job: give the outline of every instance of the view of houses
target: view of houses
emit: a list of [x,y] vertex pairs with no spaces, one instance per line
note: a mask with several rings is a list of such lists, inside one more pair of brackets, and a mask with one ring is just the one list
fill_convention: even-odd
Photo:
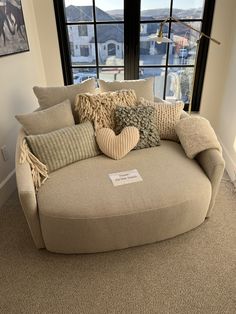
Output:
[[[169,45],[168,56],[168,65],[179,65],[179,67],[170,67],[166,68],[167,50],[167,44],[159,44],[149,39],[149,35],[156,33],[159,28],[157,23],[150,23],[151,20],[166,18],[169,13],[166,9],[154,10],[147,10],[141,13],[142,22],[140,25],[140,78],[151,76],[155,77],[156,85],[155,92],[157,96],[162,97],[165,75],[168,70],[166,96],[170,98],[187,100],[189,87],[191,83],[193,68],[181,68],[182,64],[194,65],[197,33],[178,23],[173,23],[170,37],[174,41]],[[73,66],[79,66],[73,70],[73,74],[74,82],[79,82],[92,76],[96,77],[96,69],[87,67],[96,65],[96,54],[98,57],[98,63],[100,67],[99,77],[106,80],[118,80],[124,78],[124,28],[123,23],[116,23],[116,21],[122,21],[123,10],[116,10],[105,12],[96,6],[96,19],[99,21],[112,21],[112,24],[96,24],[97,48],[95,44],[95,39],[94,24],[77,24],[68,25],[68,32],[70,44],[71,58]],[[93,6],[78,6],[70,5],[66,7],[66,17],[68,22],[76,23],[77,21],[89,22],[93,21]],[[193,18],[200,17],[200,10],[178,10],[175,17],[180,18],[184,17]],[[200,29],[200,22],[192,22],[192,27]],[[168,24],[164,24],[164,36],[168,36]],[[145,65],[154,65],[145,69]]]

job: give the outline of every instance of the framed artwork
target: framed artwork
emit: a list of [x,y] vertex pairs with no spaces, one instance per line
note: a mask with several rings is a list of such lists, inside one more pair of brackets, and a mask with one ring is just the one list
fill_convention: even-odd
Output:
[[21,0],[0,0],[0,57],[8,55],[22,52],[29,51],[29,47],[25,25],[22,7]]

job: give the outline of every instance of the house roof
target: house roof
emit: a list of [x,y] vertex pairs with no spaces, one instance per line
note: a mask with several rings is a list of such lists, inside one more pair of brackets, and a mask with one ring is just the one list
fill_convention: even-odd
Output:
[[[67,7],[66,8],[66,13],[67,21],[70,22],[93,21],[93,7],[91,6],[77,6],[71,5]],[[96,20],[99,21],[108,21],[117,20],[116,18],[110,15],[97,7],[96,8]]]
[[[124,34],[123,25],[119,24],[112,24],[106,25],[101,24],[97,25],[97,34],[98,42],[101,43],[107,42],[109,40],[113,40],[117,42],[122,43],[124,40]],[[67,7],[66,8],[66,14],[68,22],[88,21],[92,21],[93,19],[93,13],[92,6],[75,6],[71,5]],[[116,19],[112,16],[108,14],[100,9],[96,7],[96,19],[100,21],[112,21],[112,20],[116,21]],[[93,36],[89,42],[94,43],[95,41],[94,37]]]
[[[119,24],[113,24],[115,25],[110,24],[108,25],[104,25],[100,24],[102,25],[97,25],[97,39],[99,43],[103,43],[108,41],[109,40],[113,40],[117,42],[122,43],[124,42],[124,31],[123,26]],[[94,37],[89,41],[92,43],[96,42],[95,41]]]

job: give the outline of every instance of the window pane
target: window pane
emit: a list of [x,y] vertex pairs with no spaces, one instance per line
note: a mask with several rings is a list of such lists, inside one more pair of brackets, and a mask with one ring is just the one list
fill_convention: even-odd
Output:
[[99,78],[107,81],[122,80],[124,79],[124,68],[100,68],[99,71]]
[[179,18],[187,19],[196,18],[202,18],[203,14],[204,6],[204,0],[190,0],[192,1],[186,0],[174,0],[173,3],[173,16],[175,16]]
[[170,16],[170,0],[141,0],[141,20],[163,19],[168,18],[166,17]]
[[112,0],[97,0],[95,1],[96,9],[96,21],[105,21],[124,20],[123,5],[124,1],[122,0],[110,1]]
[[92,21],[94,20],[93,13],[93,11],[92,0],[64,0],[65,4],[65,14],[67,22],[75,22]]
[[95,53],[94,34],[94,26],[85,24],[86,25],[69,25],[68,28],[68,32],[70,45],[71,59],[72,65],[95,65],[95,61],[96,57]]
[[[195,61],[196,53],[196,43],[199,37],[199,33],[179,23],[172,23],[171,28],[171,38],[174,42],[170,44],[169,53],[169,64],[181,65],[183,64],[194,65]],[[192,22],[187,24],[200,31],[201,27],[201,22]]]
[[[98,61],[100,65],[106,65],[110,66],[115,65],[124,65],[124,28],[123,24],[110,24],[108,25],[102,24],[97,26],[97,30],[98,52]],[[94,38],[92,38],[90,43],[94,43]]]
[[[166,63],[166,56],[167,44],[158,44],[153,40],[149,40],[148,36],[156,33],[160,26],[160,23],[141,23],[140,26],[140,55],[139,64],[142,65],[161,65]],[[169,25],[168,23],[164,25],[163,30],[163,34],[164,36],[168,36],[168,31]]]
[[139,70],[139,78],[155,77],[154,78],[154,95],[162,99],[163,97],[164,90],[165,72],[165,68],[144,68],[140,67]]
[[97,77],[97,73],[95,68],[81,68],[79,69],[74,69],[72,70],[73,76],[73,80],[74,84],[79,83],[80,83],[85,80],[92,77]]
[[189,103],[189,98],[191,93],[193,76],[193,67],[188,67],[184,68],[169,68],[168,71],[166,87],[166,100],[181,100],[186,103]]

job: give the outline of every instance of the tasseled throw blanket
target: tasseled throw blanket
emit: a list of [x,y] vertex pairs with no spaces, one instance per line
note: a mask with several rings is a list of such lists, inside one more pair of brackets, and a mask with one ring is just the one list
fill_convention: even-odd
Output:
[[178,136],[181,144],[187,156],[192,159],[199,153],[205,150],[210,149],[218,149],[222,154],[222,149],[220,144],[213,129],[210,124],[208,120],[202,117],[190,117],[188,118],[182,119],[176,124],[175,129]]
[[25,139],[24,138],[21,144],[20,163],[28,162],[30,166],[31,170],[32,178],[35,188],[36,192],[38,190],[42,184],[46,181],[48,177],[48,173],[46,165],[45,165],[38,160],[31,152],[29,148]]

